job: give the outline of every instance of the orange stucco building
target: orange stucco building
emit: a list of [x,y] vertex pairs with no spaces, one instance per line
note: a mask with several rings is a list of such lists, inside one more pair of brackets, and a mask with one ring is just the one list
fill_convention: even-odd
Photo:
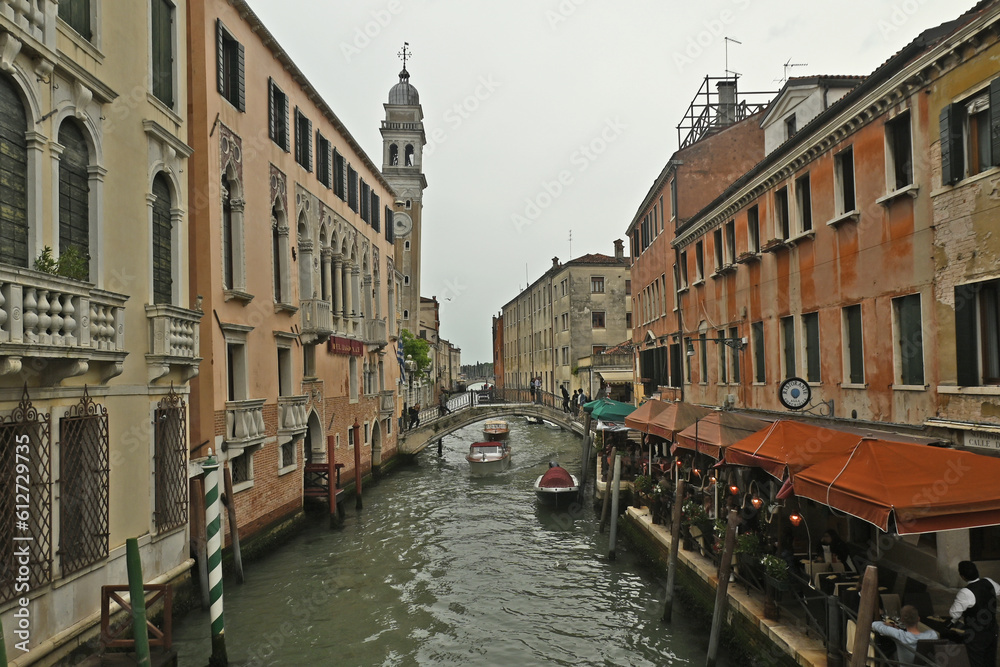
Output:
[[[241,1],[210,0],[192,7],[188,21],[189,41],[190,141],[195,151],[187,173],[191,195],[191,284],[206,314],[201,323],[201,352],[206,368],[192,388],[191,442],[206,443],[194,456],[205,456],[210,446],[231,470],[241,533],[252,533],[301,510],[305,468],[309,462],[342,462],[344,482],[352,481],[357,448],[363,475],[395,453],[397,363],[388,344],[397,331],[392,216],[395,193],[346,128],[247,5]],[[352,427],[359,424],[357,443]]]

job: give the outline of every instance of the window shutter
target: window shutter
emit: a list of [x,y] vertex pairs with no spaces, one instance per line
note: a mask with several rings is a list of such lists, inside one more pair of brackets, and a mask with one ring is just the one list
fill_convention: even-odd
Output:
[[[963,162],[963,148],[961,123],[962,115],[955,105],[947,105],[940,112],[940,136],[942,175],[942,185],[952,184],[961,179],[961,173],[964,167]],[[955,130],[956,120],[959,125],[957,134]]]
[[268,83],[268,111],[269,137],[272,141],[276,141],[276,128],[277,110],[275,106],[274,89],[273,81],[269,76]]
[[289,153],[290,150],[290,134],[288,130],[289,126],[289,99],[287,95],[283,95],[283,102],[284,110],[283,108],[284,128],[284,150]]
[[237,106],[240,111],[245,111],[245,50],[243,45],[238,43],[238,89],[237,94],[238,98],[238,102]]
[[217,18],[216,23],[217,68],[217,89],[220,94],[225,94],[225,67],[224,44],[224,37],[223,26],[221,20]]
[[307,143],[305,156],[308,162],[307,170],[311,172],[313,171],[313,148],[312,125],[311,121],[307,119],[306,122],[306,132],[305,132]]
[[957,373],[957,381],[959,386],[975,386],[979,385],[978,352],[976,318],[977,293],[976,284],[955,286],[955,334]]
[[990,164],[994,166],[1000,165],[1000,77],[991,81],[989,91],[990,117],[991,141],[991,159]]

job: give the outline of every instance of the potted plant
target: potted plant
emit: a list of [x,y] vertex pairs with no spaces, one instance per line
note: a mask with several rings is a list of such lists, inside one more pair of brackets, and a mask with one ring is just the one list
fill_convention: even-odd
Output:
[[641,506],[645,503],[648,507],[650,504],[648,497],[653,487],[652,479],[647,475],[639,475],[635,477],[631,485],[635,493],[634,504],[637,508]]
[[773,620],[780,620],[780,609],[778,605],[779,592],[789,589],[789,577],[788,564],[782,559],[774,555],[767,554],[761,557],[760,564],[764,571],[766,586],[764,617]]
[[707,513],[702,505],[691,500],[687,500],[682,507],[682,532],[684,541],[683,543],[684,549],[690,551],[695,549],[695,540],[701,537],[703,533],[702,527],[706,521],[709,521]]

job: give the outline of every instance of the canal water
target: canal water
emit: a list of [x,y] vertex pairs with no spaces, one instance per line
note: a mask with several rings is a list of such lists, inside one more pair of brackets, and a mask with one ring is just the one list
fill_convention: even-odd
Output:
[[[616,561],[608,561],[608,533],[598,533],[599,517],[589,503],[563,511],[536,505],[531,485],[553,459],[579,475],[581,439],[550,424],[532,425],[519,418],[510,418],[513,465],[507,472],[484,478],[471,477],[464,457],[469,443],[481,439],[481,423],[444,438],[443,455],[428,447],[412,466],[399,467],[376,485],[365,486],[362,511],[349,500],[345,528],[331,531],[322,518],[268,556],[247,566],[245,585],[225,580],[225,616],[228,653],[232,663],[257,667],[276,665],[394,666],[421,665],[632,665],[637,666],[704,665],[709,627],[679,610],[671,627],[661,621],[665,579],[619,545]],[[208,614],[196,610],[174,627],[174,640],[182,666],[205,666],[210,652]],[[728,666],[724,654],[717,665]]]

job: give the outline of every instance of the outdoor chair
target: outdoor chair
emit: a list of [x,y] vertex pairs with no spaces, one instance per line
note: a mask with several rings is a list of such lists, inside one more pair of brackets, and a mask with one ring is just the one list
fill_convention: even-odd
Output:
[[958,644],[942,639],[937,640],[921,640],[917,642],[916,653],[918,665],[941,667],[966,667],[970,665],[966,648],[963,644]]

